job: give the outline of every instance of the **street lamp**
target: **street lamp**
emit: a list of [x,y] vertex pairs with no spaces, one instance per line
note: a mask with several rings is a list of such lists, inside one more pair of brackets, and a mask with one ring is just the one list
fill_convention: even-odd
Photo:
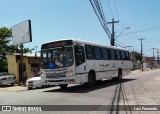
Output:
[[130,51],[130,47],[132,47],[133,48],[133,52],[134,52],[134,46],[126,46],[123,48],[129,48],[129,52]]
[[118,34],[116,39],[127,29],[131,28],[132,27],[127,27],[123,29],[119,34],[119,36]]

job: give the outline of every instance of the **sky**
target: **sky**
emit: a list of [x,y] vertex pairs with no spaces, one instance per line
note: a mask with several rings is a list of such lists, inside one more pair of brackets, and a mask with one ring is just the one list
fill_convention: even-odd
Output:
[[[74,38],[110,45],[110,41],[107,35],[103,29],[89,1],[90,0],[0,0],[0,28],[5,26],[9,28],[19,23],[29,19],[31,20],[32,30],[32,42],[26,44],[23,46],[30,48],[35,48],[35,46],[38,46],[38,51],[39,51],[43,43],[60,39],[70,38]],[[116,43],[117,43],[124,47],[127,46],[132,46],[129,50],[134,50],[140,52],[141,48],[140,38],[145,38],[143,41],[143,52],[145,56],[152,56],[153,54],[151,48],[160,48],[160,38],[159,40],[160,32],[160,0],[100,0],[102,4],[103,9],[107,22],[111,22],[112,18],[120,22],[115,24],[115,33]],[[108,26],[111,32],[112,29],[110,23]]]

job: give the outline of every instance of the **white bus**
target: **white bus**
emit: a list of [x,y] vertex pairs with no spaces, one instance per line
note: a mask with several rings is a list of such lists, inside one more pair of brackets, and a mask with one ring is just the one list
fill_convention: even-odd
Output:
[[97,80],[108,79],[113,79],[119,81],[121,80],[122,76],[129,74],[131,71],[130,55],[128,50],[125,49],[112,46],[108,46],[94,43],[90,42],[72,39],[67,39],[63,40],[49,42],[41,45],[41,77],[45,79],[47,83],[49,83],[53,85],[58,85],[62,88],[66,88],[68,84],[87,84],[90,88]]

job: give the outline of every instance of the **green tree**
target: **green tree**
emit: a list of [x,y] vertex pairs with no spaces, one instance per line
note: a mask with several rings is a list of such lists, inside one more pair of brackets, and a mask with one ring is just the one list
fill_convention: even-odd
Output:
[[12,34],[11,29],[9,29],[5,27],[1,28],[0,29],[0,55],[2,55],[6,52],[8,52],[8,45],[10,41],[10,39]]
[[130,52],[133,53],[135,54],[135,59],[141,61],[142,57],[141,54],[135,51],[136,52]]
[[[0,71],[7,71],[7,66],[8,68],[7,63],[7,61],[6,54],[11,53],[20,53],[20,48],[19,46],[15,46],[11,45],[12,31],[11,29],[6,27],[2,27],[1,29],[0,27]],[[29,48],[24,48],[23,51],[25,53],[32,53],[32,51],[33,49],[30,50]]]

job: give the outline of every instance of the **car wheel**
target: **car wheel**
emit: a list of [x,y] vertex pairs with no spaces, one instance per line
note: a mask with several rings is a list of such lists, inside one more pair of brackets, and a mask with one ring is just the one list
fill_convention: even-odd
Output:
[[45,85],[41,85],[41,88],[45,88],[46,86]]
[[62,84],[64,85],[59,85],[61,89],[66,89],[68,85],[69,84]]
[[12,83],[11,86],[14,86],[14,83]]
[[28,87],[28,90],[34,89],[32,87]]

